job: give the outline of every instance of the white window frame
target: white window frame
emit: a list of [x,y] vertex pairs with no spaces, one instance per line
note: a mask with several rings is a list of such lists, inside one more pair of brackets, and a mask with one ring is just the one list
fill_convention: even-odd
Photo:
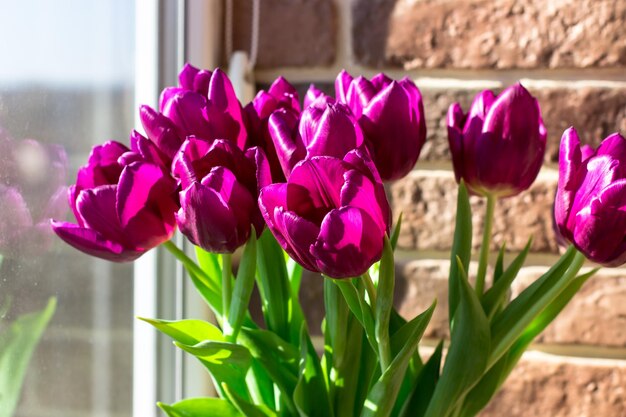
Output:
[[[186,61],[201,68],[213,68],[217,65],[221,51],[222,15],[222,0],[136,0],[135,55],[135,110],[141,104],[147,104],[157,108],[160,91],[166,86],[177,85],[177,73]],[[188,397],[205,396],[211,394],[210,377],[198,363],[173,346],[170,339],[162,335],[145,323],[135,320],[133,342],[133,417],[158,417],[163,416],[156,406],[156,402],[172,403]],[[197,295],[182,269],[169,254],[158,248],[142,256],[134,265],[134,312],[136,316],[167,319],[198,318],[209,318],[209,311]],[[178,235],[177,243],[184,248],[184,240]],[[141,130],[141,123],[136,118],[135,125]]]

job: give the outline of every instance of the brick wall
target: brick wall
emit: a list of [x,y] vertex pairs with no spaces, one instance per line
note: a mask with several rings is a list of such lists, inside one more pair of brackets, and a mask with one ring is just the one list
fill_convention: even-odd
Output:
[[[304,91],[311,81],[328,92],[340,68],[369,77],[382,70],[395,78],[410,76],[423,92],[429,138],[414,172],[389,188],[394,213],[404,212],[397,268],[397,303],[402,313],[411,316],[423,310],[437,296],[440,305],[427,334],[427,343],[445,336],[448,255],[453,227],[456,189],[447,147],[445,116],[449,104],[458,100],[466,109],[475,93],[486,88],[499,90],[519,80],[538,98],[548,130],[546,164],[532,188],[518,196],[498,203],[494,249],[506,241],[510,252],[518,251],[532,234],[534,240],[527,267],[522,270],[514,291],[519,291],[559,257],[552,229],[551,208],[557,177],[558,142],[564,129],[574,124],[584,141],[595,145],[612,131],[626,132],[626,2],[609,0],[262,0],[258,66],[254,76],[261,87],[282,74]],[[603,270],[590,280],[556,322],[547,329],[482,416],[625,416],[626,408],[626,269]],[[249,43],[250,11],[248,0],[237,0],[235,10],[235,47],[246,49]],[[320,279],[306,279],[308,306],[321,304]],[[479,236],[484,201],[473,197],[474,227]],[[309,311],[313,321],[321,319],[319,310]]]

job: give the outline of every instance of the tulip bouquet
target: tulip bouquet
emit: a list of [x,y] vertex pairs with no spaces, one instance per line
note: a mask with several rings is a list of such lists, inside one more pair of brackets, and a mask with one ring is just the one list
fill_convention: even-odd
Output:
[[[394,253],[402,216],[394,226],[383,182],[402,178],[414,167],[427,134],[420,90],[409,80],[393,81],[381,73],[370,80],[343,72],[337,77],[334,98],[311,86],[301,108],[296,90],[281,77],[246,106],[240,104],[226,75],[218,69],[211,72],[186,65],[179,75],[180,86],[163,90],[158,111],[144,105],[139,112],[146,136],[133,130],[129,147],[114,141],[95,147],[68,194],[78,224],[56,221],[51,225],[59,237],[83,252],[112,261],[131,261],[161,244],[184,265],[193,284],[217,317],[216,324],[196,319],[174,321],[143,319],[171,337],[179,348],[198,358],[212,376],[220,398],[192,398],[161,407],[170,417],[223,416],[394,416],[467,417],[476,415],[495,394],[535,336],[550,323],[594,272],[578,275],[585,256],[609,266],[624,263],[626,218],[622,209],[626,172],[619,166],[626,157],[626,140],[617,134],[608,138],[597,151],[579,148],[575,130],[566,131],[561,147],[560,177],[555,209],[557,226],[563,238],[574,244],[551,269],[513,300],[509,290],[529,251],[530,244],[506,266],[502,249],[494,265],[492,279],[487,280],[492,218],[496,202],[529,188],[541,168],[547,137],[537,101],[518,83],[496,96],[488,90],[477,96],[467,114],[455,103],[448,113],[448,134],[459,191],[449,279],[449,310],[451,337],[445,356],[443,343],[427,355],[418,345],[436,304],[414,318],[403,318],[393,309]],[[303,268],[321,275],[325,293],[318,306],[325,309],[322,343],[314,344],[298,298]],[[475,284],[467,280],[473,242],[469,193],[487,198],[486,219]],[[260,295],[263,323],[253,321],[248,306],[255,285]],[[177,229],[195,246],[195,260],[170,240]],[[233,253],[239,253],[237,267],[233,269]]]

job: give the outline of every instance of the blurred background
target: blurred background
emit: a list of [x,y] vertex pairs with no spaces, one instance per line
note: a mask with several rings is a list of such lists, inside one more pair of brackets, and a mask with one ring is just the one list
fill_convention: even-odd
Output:
[[[411,77],[423,92],[429,137],[414,171],[388,188],[395,216],[404,213],[397,267],[397,307],[405,316],[414,316],[438,297],[439,306],[425,337],[424,352],[446,333],[448,252],[454,225],[456,188],[447,145],[446,114],[449,105],[457,100],[466,110],[475,94],[484,89],[498,91],[519,80],[538,98],[549,134],[545,165],[531,190],[498,203],[493,251],[506,241],[508,253],[517,253],[533,235],[532,252],[514,290],[519,293],[557,259],[559,251],[552,228],[552,204],[557,178],[558,144],[564,128],[574,125],[585,143],[596,145],[611,132],[626,132],[626,1],[613,0],[259,0],[257,28],[253,0],[109,0],[0,1],[0,124],[16,150],[19,140],[31,138],[45,145],[61,144],[67,152],[67,184],[71,184],[93,145],[112,139],[126,143],[139,103],[151,104],[162,87],[176,83],[175,74],[186,59],[199,66],[228,66],[231,51],[243,50],[256,56],[253,68],[234,82],[262,89],[282,74],[304,94],[310,83],[331,94],[335,77],[341,69],[369,77],[383,71],[394,78]],[[135,267],[96,260],[57,242],[35,254],[25,249],[4,257],[0,272],[0,301],[10,294],[14,303],[4,319],[8,322],[25,313],[43,309],[51,296],[57,297],[58,307],[33,357],[15,416],[24,417],[133,416],[133,403],[147,386],[159,400],[172,400],[188,394],[194,380],[172,371],[182,359],[151,339],[140,338],[134,318],[138,302],[155,294],[137,295],[138,277],[147,277],[146,260]],[[588,282],[563,314],[545,331],[483,416],[626,416],[626,269],[604,270]],[[322,281],[310,276],[304,283],[303,300],[313,329],[320,329]],[[153,278],[161,295],[185,306],[184,286],[170,288],[157,277]],[[133,339],[156,353],[144,374],[140,355],[133,358]],[[484,201],[473,198],[475,243],[479,242]],[[188,381],[158,387],[149,379],[156,374],[163,380]],[[161,317],[174,319],[185,310],[171,305]],[[135,406],[134,416],[158,415],[154,405],[144,414]],[[0,222],[16,223],[13,214],[4,210]],[[151,312],[163,312],[163,305],[153,296]],[[146,36],[156,52],[145,55]],[[32,161],[26,164],[32,170],[46,165]],[[0,243],[10,229],[0,225]]]

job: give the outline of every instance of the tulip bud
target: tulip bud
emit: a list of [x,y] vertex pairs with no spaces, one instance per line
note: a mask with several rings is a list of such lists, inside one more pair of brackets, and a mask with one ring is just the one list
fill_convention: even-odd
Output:
[[626,139],[616,132],[603,140],[597,150],[587,147],[581,148],[578,134],[574,128],[569,128],[564,133],[561,140],[559,160],[559,178],[554,210],[556,224],[561,235],[592,261],[608,266],[618,266],[626,263]]
[[407,78],[397,82],[392,80],[382,73],[369,80],[363,77],[354,78],[343,70],[336,79],[335,86],[338,101],[347,104],[357,119],[365,137],[368,148],[383,180],[394,180],[403,177],[415,166],[426,137],[426,126],[421,93],[415,84]]
[[334,278],[356,277],[364,273],[372,264],[381,258],[384,236],[389,230],[390,210],[380,178],[365,154],[358,150],[353,150],[342,159],[327,156],[307,158],[296,165],[292,171],[287,183],[276,183],[263,188],[259,200],[259,206],[267,224],[281,246],[301,265],[310,270],[323,273]]
[[450,106],[447,119],[449,143],[457,182],[462,178],[472,193],[482,195],[491,194],[498,197],[513,196],[530,187],[541,167],[545,151],[546,139],[546,130],[542,120],[538,103],[520,83],[508,88],[497,97],[490,91],[486,90],[476,96],[467,115],[464,114],[459,104],[455,103]]

